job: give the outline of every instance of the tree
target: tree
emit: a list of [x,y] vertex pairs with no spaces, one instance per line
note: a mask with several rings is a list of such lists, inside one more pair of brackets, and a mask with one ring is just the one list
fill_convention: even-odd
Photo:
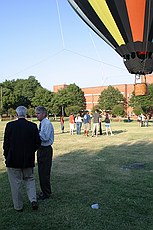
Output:
[[124,104],[124,98],[120,91],[117,89],[111,86],[108,86],[108,88],[102,91],[98,101],[101,109],[104,110],[112,110],[115,105]]
[[25,88],[25,92],[23,93],[27,96],[30,101],[31,101],[35,94],[35,92],[37,89],[38,88],[42,86],[40,84],[37,79],[33,76],[29,76],[28,79],[25,80],[25,85],[26,83]]
[[3,110],[4,109],[0,108],[0,122],[2,120]]
[[83,108],[84,110],[85,103],[84,92],[75,84],[71,84],[66,88],[67,94],[67,98],[68,106],[79,106],[81,111]]
[[37,106],[41,105],[45,107],[47,109],[48,113],[51,113],[52,111],[52,106],[51,108],[52,103],[51,103],[53,95],[54,95],[53,92],[50,91],[44,88],[40,87],[38,87],[35,92],[35,96],[32,99],[32,106],[36,107]]
[[15,83],[14,90],[14,94],[18,99],[18,103],[16,103],[16,107],[17,106],[22,104],[27,107],[31,107],[31,102],[33,98],[35,95],[35,91],[36,91],[39,86],[40,88],[40,83],[38,83],[38,81],[34,78],[36,77],[31,76],[27,79],[17,79]]
[[56,104],[52,104],[51,108],[52,112],[52,114],[56,114],[54,115],[58,114],[62,114],[62,108]]
[[14,80],[8,81],[7,80],[3,83],[2,84],[2,96],[3,94],[2,100],[3,108],[5,112],[7,112],[9,108],[14,108],[15,110],[15,105],[14,105],[16,101],[16,99],[14,93],[14,88],[15,82]]
[[[55,114],[61,113],[62,115],[62,108],[65,111],[67,107],[74,107],[76,106],[78,111],[80,111],[84,109],[85,107],[85,99],[83,91],[76,85],[74,84],[70,84],[68,87],[60,90],[55,94],[54,95],[51,102],[52,105],[55,110],[54,111],[56,110]],[[68,109],[67,110],[68,112]]]
[[93,113],[97,110],[101,112],[102,112],[101,108],[99,104],[98,104],[93,107],[91,112]]
[[140,115],[141,113],[145,113],[144,112],[141,107],[142,106],[138,106],[133,109],[133,110],[136,115]]
[[153,84],[149,84],[151,85],[148,85],[148,91],[147,95],[143,96],[135,96],[133,92],[133,94],[131,98],[130,97],[129,106],[130,106],[134,108],[134,111],[136,111],[138,107],[143,113],[151,113],[149,112],[153,111]]
[[28,110],[28,114],[31,118],[32,120],[32,118],[35,114],[35,109],[33,108],[29,108]]
[[16,110],[12,108],[9,108],[8,111],[8,115],[10,116],[10,120],[12,120],[12,116],[13,118],[16,114]]
[[62,109],[63,107],[64,111],[67,106],[67,92],[66,88],[60,90],[56,93],[54,93],[54,94],[51,101],[52,110],[54,114],[62,114]]
[[121,105],[115,105],[112,110],[112,114],[118,116],[119,117],[124,115],[125,113],[123,105],[119,104]]
[[70,113],[77,114],[80,112],[80,107],[76,105],[77,106],[69,106],[65,108],[65,112],[68,117],[70,114]]
[[14,109],[21,104],[27,107],[31,107],[31,101],[35,94],[36,89],[39,87],[40,87],[40,83],[32,76],[31,76],[27,79],[20,79],[8,81],[7,80],[1,84],[2,88],[3,98],[3,107],[6,112],[7,112],[9,108],[13,108]]

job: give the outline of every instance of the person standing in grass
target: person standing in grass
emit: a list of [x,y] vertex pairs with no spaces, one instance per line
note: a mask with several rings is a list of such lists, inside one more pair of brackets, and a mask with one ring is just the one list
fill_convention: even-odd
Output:
[[145,126],[148,127],[148,123],[150,118],[149,114],[146,114]]
[[87,113],[85,113],[83,118],[84,126],[84,135],[88,137],[89,135],[89,130],[91,121],[90,116],[88,111],[85,112]]
[[92,134],[92,138],[94,136],[94,132],[97,138],[99,128],[99,124],[101,119],[100,113],[99,115],[98,110],[95,110],[95,112],[92,117],[93,121],[93,127]]
[[73,135],[74,131],[74,127],[75,121],[74,115],[71,113],[69,117],[70,130],[70,134]]
[[142,120],[141,115],[138,115],[137,119],[138,123],[138,127],[139,125],[141,128],[142,124]]
[[39,134],[41,141],[41,145],[37,152],[37,156],[38,168],[39,179],[41,191],[38,197],[39,199],[43,200],[48,198],[53,195],[51,187],[51,170],[52,164],[53,150],[52,146],[54,142],[54,129],[52,124],[48,118],[47,117],[47,111],[43,106],[39,106],[37,107],[36,107],[35,111],[37,118],[40,122],[39,127]]
[[61,132],[64,133],[64,116],[61,116],[60,119],[61,128]]
[[35,182],[34,175],[35,156],[35,152],[39,147],[41,142],[39,137],[39,133],[37,127],[37,125],[25,119],[27,110],[24,106],[19,106],[16,110],[17,116],[17,120],[7,123],[5,130],[4,137],[4,141],[3,145],[5,161],[7,169],[11,190],[14,207],[15,211],[22,212],[23,210],[22,185],[22,180],[26,181],[25,182],[27,194],[32,206],[33,211],[34,210],[38,209],[36,194]]
[[113,135],[110,123],[109,115],[107,113],[104,121],[105,122],[106,134],[108,137],[108,131],[110,131],[112,137],[112,135]]
[[77,114],[76,119],[75,117],[76,129],[77,135],[81,134],[82,120],[80,114],[81,113]]

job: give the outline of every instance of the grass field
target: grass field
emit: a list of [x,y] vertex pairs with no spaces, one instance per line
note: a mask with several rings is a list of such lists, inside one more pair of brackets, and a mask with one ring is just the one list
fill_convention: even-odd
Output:
[[[31,210],[24,187],[23,191],[24,195],[24,213],[16,213],[12,206],[11,194],[1,148],[0,153],[0,228],[3,230],[38,230],[42,229],[47,230],[108,230],[153,230],[153,125],[150,121],[148,128],[144,127],[139,128],[137,123],[133,121],[132,123],[118,122],[112,122],[112,127],[114,136],[108,136],[104,135],[96,137],[86,137],[82,135],[69,135],[69,128],[67,122],[64,135],[60,133],[60,122],[53,122],[55,130],[54,157],[52,171],[52,181],[53,191],[55,195],[54,198],[39,202],[39,210],[35,212]],[[0,122],[0,140],[2,145],[5,122]],[[35,170],[37,189],[39,193],[39,184],[37,170],[37,164]],[[99,204],[99,209],[92,209],[91,206],[94,202]]]

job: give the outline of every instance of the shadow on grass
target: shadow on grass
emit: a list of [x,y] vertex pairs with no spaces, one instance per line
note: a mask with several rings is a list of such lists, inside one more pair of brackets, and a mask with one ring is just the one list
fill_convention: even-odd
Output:
[[68,131],[64,131],[64,133],[60,132],[55,132],[55,135],[60,135],[58,134],[62,135],[67,133],[71,133]]
[[[6,173],[1,171],[0,176],[0,203],[1,209],[0,216],[2,229],[34,229],[49,229],[58,230],[77,229],[88,230],[92,229],[99,230],[103,229],[112,230],[149,230],[153,229],[153,220],[152,216],[153,210],[153,194],[152,190],[153,186],[153,159],[152,154],[153,144],[145,142],[141,143],[125,145],[125,144],[117,146],[113,145],[96,152],[83,150],[79,151],[69,152],[55,158],[54,157],[52,177],[53,192],[55,193],[55,197],[39,203],[39,211],[33,212],[28,202],[28,199],[24,190],[24,196],[25,208],[23,213],[17,213],[13,210],[10,195],[10,191]],[[143,164],[143,167],[138,168],[123,167],[133,164]],[[92,203],[98,203],[101,207],[97,210],[91,209]],[[37,186],[39,187],[38,183],[37,166],[36,171]]]
[[115,130],[114,129],[113,134],[119,134],[125,132],[127,132],[127,130]]

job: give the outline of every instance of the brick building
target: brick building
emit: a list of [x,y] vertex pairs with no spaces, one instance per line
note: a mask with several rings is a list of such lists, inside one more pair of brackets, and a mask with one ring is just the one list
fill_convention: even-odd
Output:
[[[86,109],[90,111],[91,111],[94,106],[98,104],[98,100],[101,93],[105,88],[106,90],[108,86],[95,86],[97,87],[81,88],[84,93],[84,94],[86,101]],[[134,110],[130,107],[128,107],[128,102],[131,96],[133,91],[134,91],[134,84],[121,84],[119,85],[112,85],[112,86],[120,91],[126,100],[127,104],[126,113],[131,116],[132,110]],[[56,85],[53,87],[53,91],[56,92],[61,89],[65,88],[68,86],[65,84],[61,85]],[[153,83],[153,75],[150,75],[146,76],[146,82],[149,84]],[[144,81],[143,77],[142,80],[143,81]]]

